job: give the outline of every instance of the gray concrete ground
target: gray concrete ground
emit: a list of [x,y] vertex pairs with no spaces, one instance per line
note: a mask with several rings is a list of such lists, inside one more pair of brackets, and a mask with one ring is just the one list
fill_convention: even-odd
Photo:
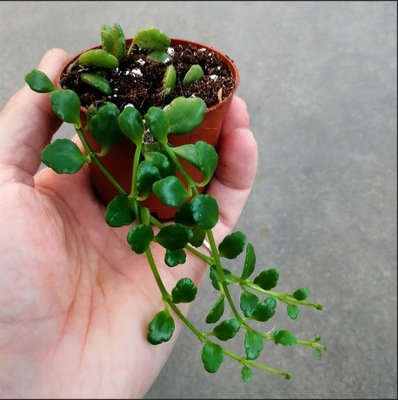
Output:
[[[283,348],[268,345],[262,360],[271,366],[290,371],[293,376],[290,382],[270,373],[257,371],[251,384],[241,383],[239,366],[231,360],[226,360],[219,372],[213,375],[203,370],[200,358],[200,345],[188,330],[184,330],[171,357],[145,398],[329,398],[393,399],[397,397],[397,218],[397,2],[188,2],[4,2],[0,3],[1,47],[0,106],[23,84],[24,75],[35,67],[47,48],[60,47],[72,54],[99,42],[99,29],[102,24],[120,23],[127,35],[143,27],[157,26],[171,36],[189,38],[217,47],[232,57],[240,67],[241,81],[238,94],[246,100],[251,116],[251,127],[259,144],[259,164],[255,184],[237,228],[246,232],[254,245],[261,268],[275,267],[280,270],[282,288],[287,291],[300,286],[311,288],[312,299],[325,305],[323,311],[305,309],[294,323],[287,323],[300,337],[307,338],[318,332],[329,349],[319,360],[309,348]],[[209,307],[208,298],[213,295],[211,284],[205,283],[189,316],[199,324]],[[72,136],[71,126],[63,126],[56,136]]]

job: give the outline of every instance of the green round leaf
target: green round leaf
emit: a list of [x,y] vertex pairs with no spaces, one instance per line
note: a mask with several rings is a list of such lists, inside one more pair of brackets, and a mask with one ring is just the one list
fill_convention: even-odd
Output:
[[249,292],[242,292],[241,296],[240,297],[240,307],[242,311],[246,317],[251,317],[255,308],[256,308],[259,302],[259,300],[257,296]]
[[[214,288],[217,290],[219,290],[219,281],[218,276],[217,269],[215,265],[211,265],[210,268],[210,279]],[[224,268],[223,267],[223,272],[228,280],[231,280],[232,278],[232,273],[228,270]],[[229,283],[230,282],[226,282],[227,286]]]
[[119,227],[131,224],[135,219],[135,214],[129,199],[127,195],[123,194],[119,194],[108,204],[105,217],[107,224],[112,227]]
[[152,191],[152,185],[161,178],[160,173],[157,167],[153,165],[150,161],[143,160],[139,165],[137,172],[137,188],[139,193],[143,196],[149,195]]
[[169,125],[168,132],[178,135],[190,133],[191,132],[202,123],[206,110],[206,103],[200,98],[192,98],[178,97],[163,109],[168,117]]
[[127,105],[123,110],[118,117],[118,121],[119,127],[123,134],[133,141],[137,146],[142,142],[142,138],[144,130],[144,125],[142,117],[138,110],[133,106]]
[[188,193],[183,183],[177,177],[173,176],[169,176],[160,180],[153,184],[152,190],[155,194],[164,204],[169,206],[178,207],[182,205],[186,201],[188,197]]
[[177,223],[169,225],[162,228],[159,232],[154,238],[154,241],[158,243],[167,249],[173,250],[177,250],[182,249],[186,246],[193,235],[191,229],[184,225]]
[[111,53],[112,49],[112,32],[113,28],[110,26],[106,24],[105,24],[101,26],[101,31],[100,33],[101,37],[102,47],[106,52]]
[[183,79],[183,85],[188,85],[197,81],[200,79],[204,76],[204,72],[201,66],[197,64],[193,65],[192,65],[186,74]]
[[274,316],[277,304],[275,299],[270,297],[268,297],[263,301],[259,303],[253,311],[251,317],[256,320],[259,321],[264,322],[270,319]]
[[175,65],[170,64],[166,69],[163,79],[163,90],[162,92],[164,96],[171,94],[175,87],[177,76],[176,70],[174,66]]
[[243,270],[242,273],[240,280],[244,280],[248,279],[253,272],[255,268],[256,262],[256,256],[254,248],[252,244],[248,243],[246,248],[246,252]]
[[123,134],[119,127],[118,119],[120,112],[116,105],[112,103],[105,103],[95,114],[90,121],[90,127],[92,135],[94,139],[102,148],[101,155],[103,155],[122,139]]
[[204,177],[204,181],[198,186],[203,186],[208,184],[214,173],[216,169],[218,162],[218,155],[214,147],[207,143],[202,141],[195,142],[195,148],[199,165],[199,168],[202,173]]
[[173,250],[167,249],[165,255],[165,261],[166,265],[170,267],[174,267],[178,265],[184,264],[186,260],[186,255],[185,251],[181,249],[175,250]]
[[130,245],[131,249],[138,254],[145,252],[148,248],[153,239],[154,235],[152,228],[148,225],[142,224],[133,228],[128,232],[127,236],[127,240]]
[[162,178],[166,177],[170,175],[175,175],[176,173],[176,166],[172,163],[170,161],[168,157],[164,154],[158,151],[144,151],[144,154],[145,160],[149,161],[158,168],[159,171]]
[[83,73],[80,78],[83,82],[88,84],[96,89],[100,92],[106,95],[110,95],[112,93],[112,89],[109,82],[108,81],[103,75],[96,73]]
[[175,147],[171,147],[171,150],[176,154],[187,161],[194,166],[199,169],[200,168],[198,159],[196,149],[194,144],[187,144]]
[[74,91],[67,89],[62,90],[55,90],[50,93],[50,100],[54,111],[59,118],[63,121],[69,123],[73,123],[79,129],[81,125],[80,118],[80,110],[81,104],[78,95]]
[[253,373],[253,371],[249,368],[247,366],[243,366],[245,367],[242,367],[241,374],[242,379],[244,382],[248,382],[252,379]]
[[236,231],[231,234],[226,236],[219,245],[218,248],[221,257],[224,257],[228,259],[235,259],[243,250],[246,243],[246,235],[240,231]]
[[167,141],[168,126],[169,124],[167,114],[161,109],[157,107],[150,107],[148,111],[145,116],[145,120],[150,131],[152,135],[156,138],[158,142],[165,144]]
[[89,50],[81,54],[76,61],[78,63],[82,65],[98,67],[99,68],[106,68],[113,69],[119,67],[119,60],[113,55],[102,49],[92,49],[94,50]]
[[51,92],[58,89],[53,85],[53,84],[47,75],[41,71],[37,70],[33,70],[25,76],[25,81],[33,91],[40,93],[44,93]]
[[306,288],[298,288],[293,294],[293,296],[295,299],[300,301],[305,300],[308,298],[309,294],[309,290]]
[[207,184],[210,180],[213,175],[218,163],[218,156],[213,146],[210,145],[202,141],[199,141],[194,144],[187,144],[172,148],[173,152],[190,163],[201,171],[204,177],[203,182],[200,182],[198,186],[203,186]]
[[245,335],[244,344],[247,359],[252,360],[258,358],[260,354],[263,349],[263,339],[262,337],[259,333],[252,330],[247,330]]
[[126,44],[124,32],[119,24],[115,23],[112,32],[112,48],[111,52],[119,61],[124,57],[126,50]]
[[208,195],[197,195],[190,202],[192,213],[193,218],[197,226],[203,229],[207,230],[212,229],[216,225],[218,221],[219,213],[218,205],[216,201],[212,196]]
[[299,313],[299,310],[297,306],[292,304],[288,304],[287,307],[287,313],[289,317],[293,320],[294,320],[298,317]]
[[276,269],[272,268],[271,269],[265,270],[260,273],[254,280],[253,282],[260,287],[265,290],[269,290],[275,287],[277,284],[279,277],[279,273]]
[[220,319],[224,312],[225,306],[224,295],[221,295],[213,306],[209,312],[206,317],[206,323],[214,323],[218,321]]
[[202,349],[201,357],[203,364],[205,370],[210,373],[214,373],[217,372],[223,361],[223,354],[221,346],[217,344],[211,343],[206,343]]
[[279,329],[274,332],[274,340],[275,344],[280,344],[284,346],[292,346],[296,344],[297,340],[294,334],[291,332],[287,330],[279,330]]
[[183,302],[185,303],[192,302],[195,298],[198,289],[197,288],[191,279],[187,278],[183,278],[178,281],[176,285],[171,292],[172,296],[172,300],[175,304]]
[[43,163],[59,174],[73,174],[80,170],[85,163],[90,160],[83,154],[75,143],[68,139],[57,139],[52,143],[48,144],[43,150],[41,154],[41,159]]
[[175,323],[173,319],[168,310],[164,310],[158,313],[157,313],[148,326],[147,339],[151,344],[156,345],[170,340],[173,334],[175,327]]
[[195,247],[200,247],[203,243],[205,239],[206,235],[206,231],[201,228],[197,226],[194,226],[192,229],[192,233],[193,233],[192,237],[189,242],[189,243]]
[[213,329],[213,333],[219,340],[226,341],[233,338],[237,333],[240,329],[240,324],[238,320],[234,319],[230,319],[222,322]]
[[145,28],[138,31],[134,36],[133,40],[135,44],[144,49],[149,49],[159,51],[165,51],[170,45],[171,41],[169,37],[164,33],[158,29],[152,27],[150,28]]
[[176,213],[174,218],[175,222],[181,223],[187,226],[194,227],[195,223],[195,222],[192,215],[192,211],[189,203],[184,203],[179,209]]

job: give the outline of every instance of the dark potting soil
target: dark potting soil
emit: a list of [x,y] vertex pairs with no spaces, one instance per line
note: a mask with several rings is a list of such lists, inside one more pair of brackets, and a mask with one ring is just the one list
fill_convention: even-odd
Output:
[[[214,52],[204,48],[197,48],[191,44],[187,45],[180,44],[170,48],[174,53],[168,61],[162,63],[148,60],[149,51],[134,46],[131,52],[120,61],[119,68],[111,70],[101,69],[79,65],[74,67],[70,72],[61,76],[61,86],[75,91],[79,96],[82,106],[87,107],[93,104],[98,107],[105,102],[113,102],[122,111],[127,104],[133,104],[143,116],[151,106],[163,107],[179,96],[192,97],[200,97],[205,101],[208,108],[218,103],[227,97],[235,88],[235,81],[229,69],[217,56]],[[112,94],[108,97],[91,86],[83,82],[79,78],[82,73],[101,71],[106,76],[112,88]],[[177,79],[175,88],[172,93],[165,97],[161,93],[163,89],[163,78],[167,67],[172,62],[177,72]],[[193,64],[199,64],[204,72],[204,77],[189,85],[183,85],[182,81],[187,71]]]

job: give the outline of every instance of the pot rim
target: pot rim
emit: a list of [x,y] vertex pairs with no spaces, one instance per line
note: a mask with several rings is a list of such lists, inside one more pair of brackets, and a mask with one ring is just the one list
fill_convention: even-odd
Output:
[[[218,103],[210,107],[206,108],[206,113],[210,112],[217,109],[222,106],[230,100],[235,93],[239,85],[240,81],[240,77],[239,70],[234,60],[224,53],[217,49],[209,45],[203,44],[203,43],[191,40],[171,37],[171,42],[170,46],[176,45],[182,43],[191,44],[198,48],[205,48],[215,53],[230,70],[234,79],[235,84],[234,89],[225,99]],[[68,66],[83,53],[90,50],[102,48],[102,44],[98,44],[90,47],[77,53],[69,58],[61,67],[57,74],[56,78],[55,83],[58,88],[61,88],[60,81],[61,76]],[[130,44],[133,39],[131,38],[125,38],[126,44]],[[85,112],[87,111],[87,107],[81,106],[81,110]]]

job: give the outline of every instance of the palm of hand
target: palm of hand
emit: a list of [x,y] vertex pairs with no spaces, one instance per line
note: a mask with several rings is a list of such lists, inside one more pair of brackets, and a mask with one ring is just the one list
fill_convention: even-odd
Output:
[[[4,191],[4,200],[0,206],[0,217],[4,224],[2,230],[7,233],[0,242],[0,259],[11,247],[15,247],[15,259],[7,259],[1,261],[4,271],[0,279],[0,346],[17,357],[25,357],[27,352],[34,353],[37,357],[32,365],[26,365],[33,379],[50,379],[57,382],[65,390],[77,388],[76,396],[92,392],[93,387],[104,393],[115,393],[115,388],[129,377],[131,387],[121,390],[146,392],[147,388],[140,388],[140,373],[153,376],[147,384],[155,378],[171,349],[173,342],[161,345],[169,347],[167,351],[159,353],[155,347],[146,341],[146,331],[149,321],[162,307],[160,296],[144,256],[133,253],[126,242],[127,228],[112,229],[106,225],[104,217],[105,208],[95,200],[85,173],[72,176],[58,176],[47,169],[40,172],[36,180],[36,190],[28,185],[12,183],[12,190]],[[176,271],[164,268],[161,272],[167,286],[173,287],[178,277]],[[160,261],[163,257],[161,248],[153,248],[155,258]],[[90,388],[85,388],[80,379],[90,383]],[[197,261],[194,268],[204,268]]]

